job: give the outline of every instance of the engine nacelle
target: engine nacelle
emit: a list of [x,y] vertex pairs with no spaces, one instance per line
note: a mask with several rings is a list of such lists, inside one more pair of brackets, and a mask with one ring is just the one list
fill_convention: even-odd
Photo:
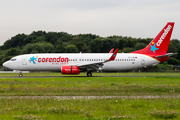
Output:
[[61,73],[64,74],[79,74],[80,72],[79,67],[75,66],[62,66],[61,69]]

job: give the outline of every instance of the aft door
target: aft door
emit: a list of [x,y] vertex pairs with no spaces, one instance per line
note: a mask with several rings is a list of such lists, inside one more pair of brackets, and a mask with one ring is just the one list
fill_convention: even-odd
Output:
[[141,65],[145,65],[145,56],[141,56]]
[[27,58],[28,57],[24,56],[22,58],[22,65],[27,65]]

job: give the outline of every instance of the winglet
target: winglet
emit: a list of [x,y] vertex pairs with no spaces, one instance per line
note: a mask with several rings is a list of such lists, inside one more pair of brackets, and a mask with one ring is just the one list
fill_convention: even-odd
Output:
[[110,59],[105,62],[109,61],[113,61],[115,59],[118,52],[119,48],[117,48],[110,58]]
[[115,48],[112,48],[109,53],[113,53],[114,49]]

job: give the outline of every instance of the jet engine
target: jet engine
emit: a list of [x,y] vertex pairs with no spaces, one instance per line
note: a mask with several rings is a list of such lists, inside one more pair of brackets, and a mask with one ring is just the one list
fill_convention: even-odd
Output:
[[61,73],[64,74],[79,74],[80,72],[79,67],[75,66],[62,66],[61,69]]

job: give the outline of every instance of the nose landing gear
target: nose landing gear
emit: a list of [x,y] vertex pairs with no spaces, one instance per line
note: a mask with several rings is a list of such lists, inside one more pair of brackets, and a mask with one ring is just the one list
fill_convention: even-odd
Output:
[[20,71],[19,77],[23,77],[23,75]]

